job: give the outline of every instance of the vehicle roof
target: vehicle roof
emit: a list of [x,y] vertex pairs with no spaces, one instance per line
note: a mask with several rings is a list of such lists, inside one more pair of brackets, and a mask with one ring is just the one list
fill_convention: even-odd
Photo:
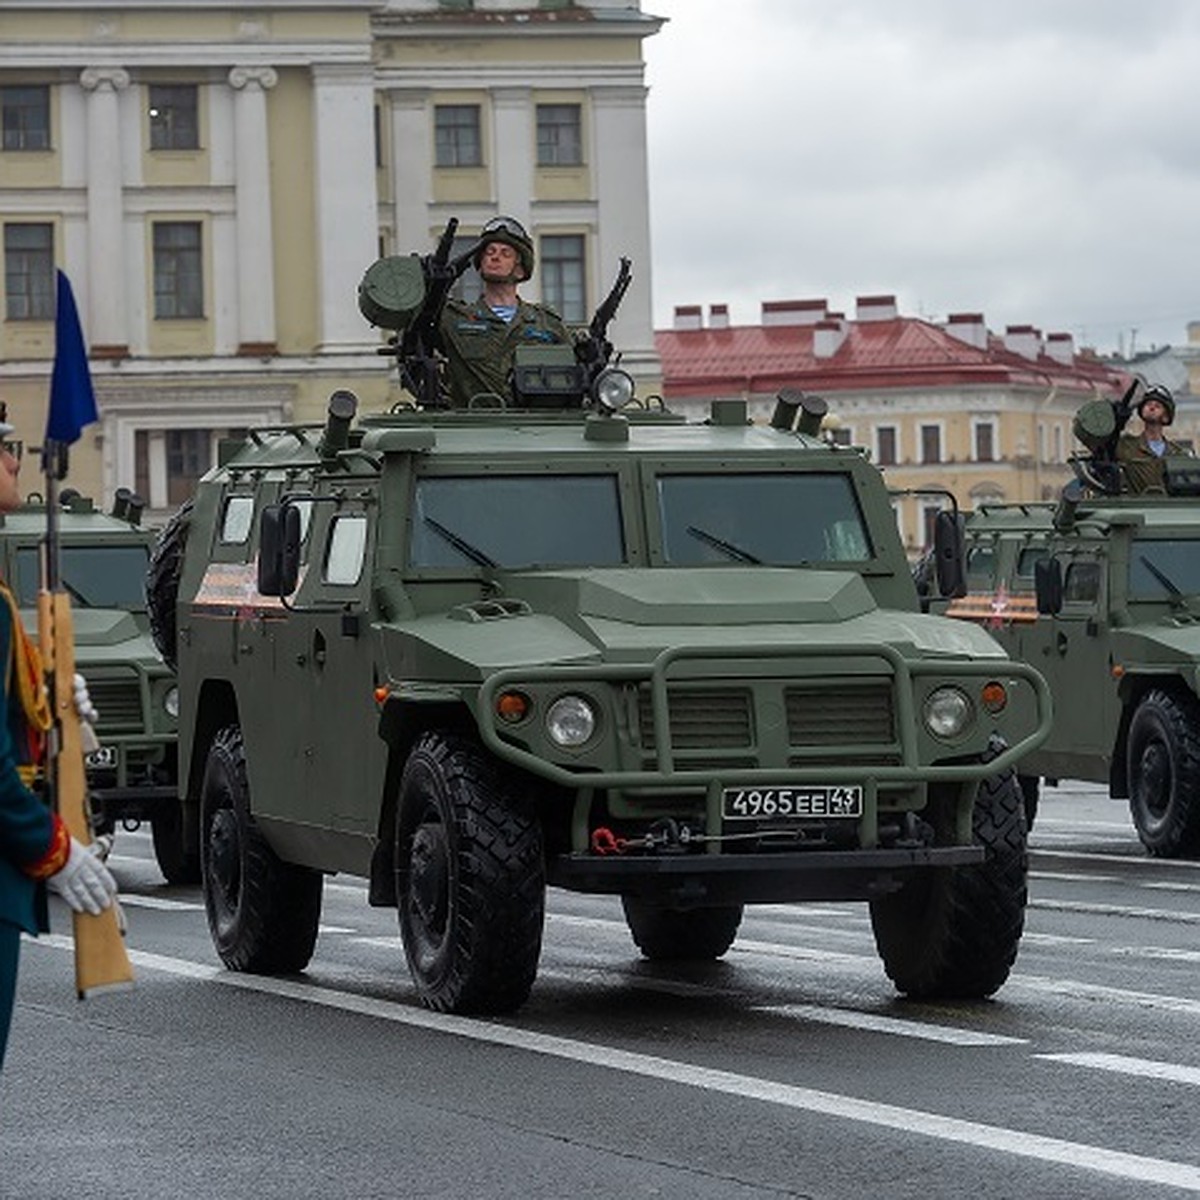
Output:
[[[822,439],[751,423],[727,424],[686,423],[676,420],[635,420],[628,423],[628,437],[587,436],[588,423],[577,414],[561,420],[533,414],[506,414],[502,422],[465,414],[439,414],[431,420],[401,416],[368,418],[352,435],[350,448],[341,454],[346,463],[369,456],[421,451],[440,456],[512,461],[580,457],[683,455],[793,453],[801,447],[844,470],[854,461],[864,461],[861,450],[830,445]],[[260,431],[226,464],[230,467],[295,466],[306,461],[319,462],[320,428],[307,427],[303,430]],[[597,432],[618,432],[621,422]],[[607,418],[595,418],[597,426]]]
[[[1200,504],[1195,497],[1142,496],[1102,497],[1082,501],[1075,510],[1073,519],[1075,528],[1108,529],[1119,526],[1135,526],[1151,532],[1180,531],[1191,535],[1200,531]],[[1052,503],[985,505],[967,515],[967,528],[972,533],[1022,533],[1047,532],[1052,528],[1056,505]]]
[[[153,531],[144,527],[134,526],[124,520],[99,511],[77,512],[63,510],[58,515],[59,536],[70,537],[83,534],[121,537],[135,541],[149,541],[153,539]],[[0,536],[43,536],[46,531],[47,514],[44,505],[28,505],[0,517]]]

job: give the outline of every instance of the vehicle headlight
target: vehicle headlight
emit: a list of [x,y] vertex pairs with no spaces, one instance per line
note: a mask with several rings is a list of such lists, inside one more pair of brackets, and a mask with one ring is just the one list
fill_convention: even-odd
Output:
[[165,692],[162,703],[165,711],[171,718],[178,718],[179,712],[179,694],[177,686],[173,685]]
[[929,695],[924,707],[924,718],[926,726],[935,736],[945,739],[954,738],[962,732],[972,718],[973,713],[971,701],[965,693],[957,687],[945,686],[937,689]]
[[633,378],[622,369],[610,368],[601,372],[593,384],[593,394],[596,401],[601,407],[610,412],[614,412],[625,406],[633,397],[635,389]]
[[597,723],[595,709],[585,698],[577,695],[566,695],[553,702],[547,710],[545,724],[548,735],[555,744],[564,748],[576,748],[585,744],[594,734]]

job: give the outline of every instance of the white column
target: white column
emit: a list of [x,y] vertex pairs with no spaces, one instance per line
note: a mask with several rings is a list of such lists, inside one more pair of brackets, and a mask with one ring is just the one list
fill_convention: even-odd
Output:
[[648,172],[646,140],[646,88],[639,86],[597,86],[591,90],[594,158],[593,173],[598,203],[598,231],[595,260],[597,298],[601,298],[614,279],[621,255],[632,258],[633,282],[611,327],[610,338],[623,353],[623,365],[640,379],[662,374],[653,336]]
[[374,148],[373,75],[371,64],[314,65],[315,183],[319,279],[319,351],[324,352],[367,352],[374,347],[369,328],[357,309],[357,285],[366,269],[377,258],[378,230]]
[[97,357],[124,357],[128,352],[123,241],[121,161],[118,93],[130,85],[130,74],[122,68],[87,68],[81,73],[80,84],[88,94],[86,122],[87,140],[88,341],[91,354]]
[[276,86],[278,75],[272,67],[233,67],[227,79],[234,92],[234,135],[237,285],[239,353],[273,353],[276,343],[273,246],[266,91]]
[[429,89],[422,88],[390,90],[387,94],[391,112],[391,179],[395,206],[395,253],[422,252],[430,237],[429,207],[432,199],[430,176],[433,154],[429,105]]
[[534,140],[532,93],[529,87],[498,87],[492,89],[493,151],[492,175],[494,180],[498,212],[518,218],[528,229],[530,224],[530,203],[533,192],[534,168]]

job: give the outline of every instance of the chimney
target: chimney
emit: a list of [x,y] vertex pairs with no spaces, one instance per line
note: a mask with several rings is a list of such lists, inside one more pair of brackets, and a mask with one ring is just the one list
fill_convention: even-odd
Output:
[[1072,334],[1064,332],[1047,333],[1045,345],[1045,351],[1048,356],[1057,362],[1070,366],[1074,364],[1075,354]]
[[898,315],[895,295],[875,295],[873,296],[860,296],[856,298],[856,319],[861,322],[878,321],[895,319]]
[[947,331],[953,336],[983,351],[988,348],[988,334],[982,313],[951,313],[947,320]]
[[813,325],[827,317],[827,301],[823,299],[815,300],[766,301],[762,303],[762,326],[798,325],[802,326]]
[[839,319],[827,319],[818,322],[814,328],[813,351],[814,357],[821,359],[833,357],[846,339],[847,328],[845,322]]
[[1004,337],[1005,348],[1010,352],[1031,360],[1035,360],[1041,355],[1041,332],[1031,325],[1007,325]]
[[728,304],[711,304],[709,308],[709,328],[714,329],[727,329],[730,323],[729,319]]
[[688,305],[684,306],[676,306],[674,312],[674,330],[678,331],[691,330],[697,330],[703,328],[702,309],[701,305]]

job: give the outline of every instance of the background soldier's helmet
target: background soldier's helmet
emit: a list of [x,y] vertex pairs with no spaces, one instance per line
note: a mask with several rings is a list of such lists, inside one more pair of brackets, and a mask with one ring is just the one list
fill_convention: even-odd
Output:
[[523,226],[513,218],[505,216],[498,216],[485,224],[480,234],[479,247],[473,258],[473,264],[477,271],[480,266],[484,247],[491,242],[499,242],[510,246],[517,251],[524,274],[523,279],[528,280],[534,272],[535,254],[533,243]]
[[1176,409],[1174,398],[1168,389],[1162,385],[1154,385],[1146,390],[1137,407],[1138,415],[1142,416],[1142,406],[1149,400],[1158,400],[1165,410],[1164,425],[1169,425],[1173,423]]

